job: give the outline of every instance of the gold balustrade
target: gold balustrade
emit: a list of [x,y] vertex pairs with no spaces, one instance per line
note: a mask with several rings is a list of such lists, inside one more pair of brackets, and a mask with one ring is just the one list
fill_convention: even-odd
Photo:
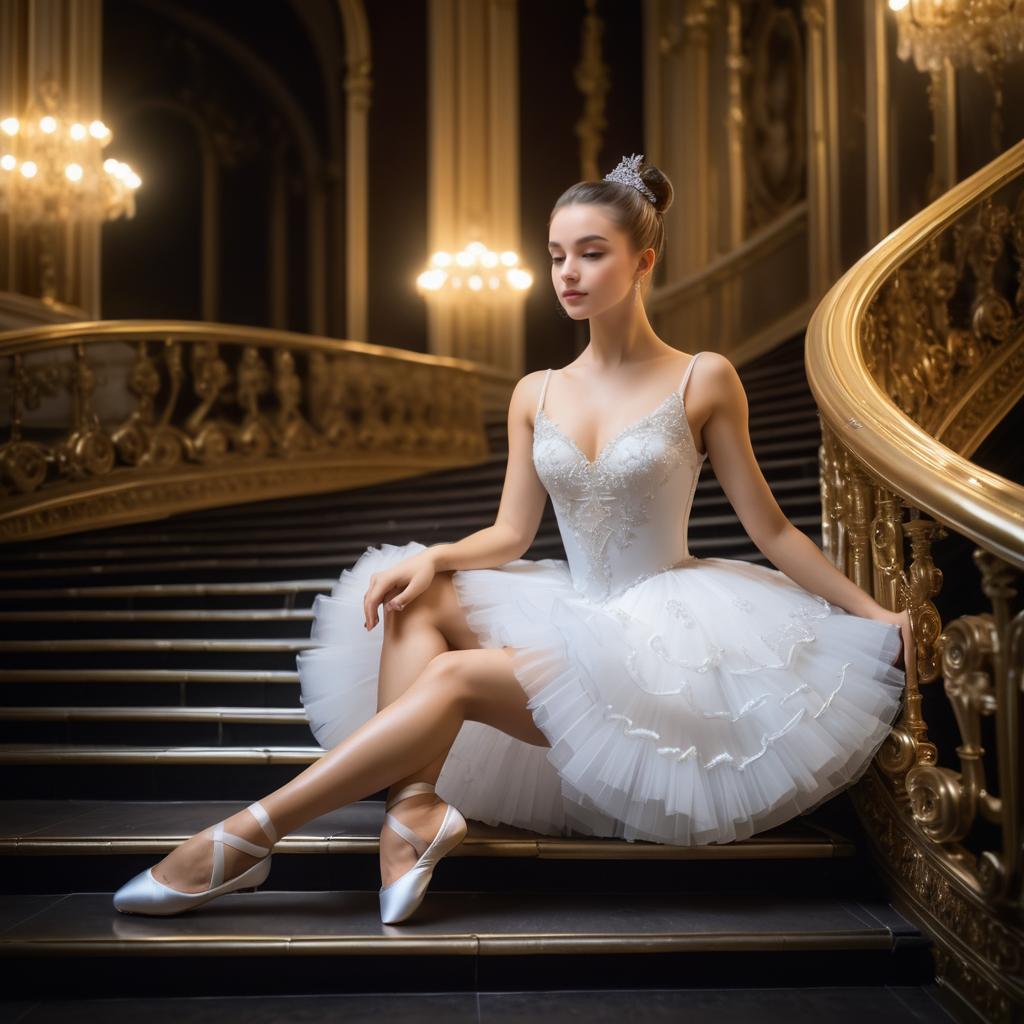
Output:
[[36,538],[160,517],[183,510],[367,485],[437,470],[479,464],[490,457],[483,423],[487,370],[466,360],[278,330],[191,321],[124,320],[51,324],[0,333],[0,389],[8,415],[0,430],[0,541]]
[[[980,443],[1018,406],[1024,392],[1024,141],[956,186],[882,240],[833,285],[813,313],[807,330],[806,369],[822,423],[820,463],[825,550],[832,562],[889,609],[910,609],[919,672],[909,676],[903,714],[869,770],[850,791],[894,903],[933,937],[937,978],[987,1022],[1024,1021],[1024,844],[1021,827],[1024,780],[1020,746],[1024,660],[1024,618],[1019,599],[1024,557],[1024,487],[971,461]],[[962,607],[974,592],[987,607]],[[940,606],[958,609],[943,621]]]

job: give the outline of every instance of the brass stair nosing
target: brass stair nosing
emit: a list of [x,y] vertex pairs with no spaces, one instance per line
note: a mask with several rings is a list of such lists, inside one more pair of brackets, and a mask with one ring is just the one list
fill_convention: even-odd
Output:
[[127,637],[79,638],[75,637],[22,640],[0,640],[0,652],[31,651],[41,652],[142,651],[155,653],[175,651],[188,652],[217,652],[290,653],[323,645],[311,639],[287,638],[247,638]]
[[69,682],[84,683],[99,682],[136,683],[278,683],[299,684],[298,673],[284,670],[150,669],[129,669],[96,667],[77,669],[0,669],[0,683],[24,683]]
[[122,939],[24,939],[0,937],[0,956],[68,955],[105,956],[120,954],[151,956],[182,955],[192,952],[203,955],[274,954],[308,955],[451,954],[491,956],[644,953],[685,951],[696,952],[757,951],[892,950],[894,936],[885,928],[855,930],[805,931],[700,934],[691,932],[648,934],[597,933],[585,934],[548,933],[433,935],[419,937],[383,935],[246,937],[229,939],[222,935],[179,937],[161,935],[158,942],[145,935],[134,941]]
[[[691,846],[648,843],[632,843],[616,839],[594,838],[537,839],[501,836],[473,835],[471,822],[471,834],[448,856],[583,861],[723,861],[828,860],[851,857],[857,853],[852,843],[839,848],[829,841],[769,840],[756,836],[735,843]],[[136,835],[119,837],[41,836],[0,836],[0,856],[44,856],[165,854],[189,837],[184,834],[144,837]],[[379,853],[379,835],[335,836],[323,838],[299,836],[283,837],[275,846],[274,853],[369,855]]]
[[131,584],[61,587],[46,589],[9,590],[0,589],[0,600],[19,599],[38,597],[131,597],[210,596],[261,594],[285,594],[306,593],[314,591],[329,591],[337,581],[337,577],[320,579],[312,578],[283,581],[250,581],[226,583],[187,583]]
[[0,706],[0,721],[141,721],[207,721],[240,724],[302,724],[308,722],[302,708],[221,707],[211,706],[172,706],[86,706],[78,707],[58,706]]
[[313,617],[312,610],[308,608],[296,609],[271,608],[261,609],[195,609],[99,609],[89,610],[75,609],[0,611],[0,621],[52,621],[97,622],[113,621],[124,622],[186,621],[311,621]]
[[311,764],[328,751],[318,747],[280,746],[242,747],[168,746],[157,747],[48,744],[5,744],[0,744],[0,764],[65,764],[94,765],[123,763],[150,764]]

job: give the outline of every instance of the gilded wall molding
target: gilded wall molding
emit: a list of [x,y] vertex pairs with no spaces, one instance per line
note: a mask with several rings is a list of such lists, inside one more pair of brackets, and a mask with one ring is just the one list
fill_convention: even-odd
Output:
[[604,143],[604,133],[607,126],[605,111],[610,78],[608,65],[603,58],[603,37],[606,25],[597,12],[596,0],[586,0],[586,9],[581,30],[580,58],[574,69],[574,78],[583,100],[583,111],[575,126],[580,148],[580,180],[594,181],[603,178],[599,164],[600,153]]

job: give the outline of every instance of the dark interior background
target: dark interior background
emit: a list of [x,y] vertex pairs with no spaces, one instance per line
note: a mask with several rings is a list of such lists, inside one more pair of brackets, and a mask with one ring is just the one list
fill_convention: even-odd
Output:
[[[215,153],[219,254],[218,321],[270,326],[270,204],[275,150],[288,168],[287,329],[310,331],[306,299],[308,182],[319,177],[344,192],[344,36],[336,5],[325,0],[270,0],[257,4],[211,4],[202,0],[107,0],[104,5],[103,108],[115,130],[116,154],[142,176],[135,218],[106,224],[103,237],[103,317],[203,319],[200,264],[203,208],[202,137]],[[427,0],[391,0],[366,4],[371,34],[373,82],[369,115],[370,193],[369,341],[426,352],[426,311],[413,283],[427,257]],[[526,300],[527,370],[565,363],[586,342],[585,327],[561,316],[550,284],[546,217],[559,194],[581,177],[575,125],[583,105],[574,77],[585,10],[584,0],[519,0],[522,262],[535,274],[535,284]],[[597,5],[606,26],[603,47],[610,78],[602,172],[612,169],[622,154],[643,151],[642,7],[626,0],[605,0]],[[344,337],[344,266],[327,247],[328,335]],[[344,219],[324,229],[344,237]]]

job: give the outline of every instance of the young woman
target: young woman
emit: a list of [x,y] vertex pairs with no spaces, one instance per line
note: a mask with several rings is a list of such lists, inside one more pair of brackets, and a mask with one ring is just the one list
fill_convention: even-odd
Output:
[[[569,316],[590,321],[590,344],[565,368],[527,373],[513,390],[508,415],[509,457],[496,523],[455,543],[371,546],[314,605],[313,647],[297,656],[305,713],[325,754],[288,784],[185,842],[114,894],[118,911],[174,914],[266,879],[273,842],[311,819],[390,787],[380,844],[382,921],[403,921],[419,906],[436,862],[464,839],[467,816],[558,835],[571,832],[684,845],[722,843],[748,837],[816,807],[861,777],[899,713],[905,680],[900,651],[913,652],[908,615],[887,611],[838,570],[781,512],[751,450],[745,392],[730,360],[711,351],[688,355],[658,338],[645,315],[641,289],[660,255],[672,186],[660,170],[633,154],[601,181],[576,183],[558,199],[549,221],[552,285]],[[689,553],[686,532],[697,478],[707,458],[749,536],[777,568]],[[568,559],[524,560],[550,494]]]

